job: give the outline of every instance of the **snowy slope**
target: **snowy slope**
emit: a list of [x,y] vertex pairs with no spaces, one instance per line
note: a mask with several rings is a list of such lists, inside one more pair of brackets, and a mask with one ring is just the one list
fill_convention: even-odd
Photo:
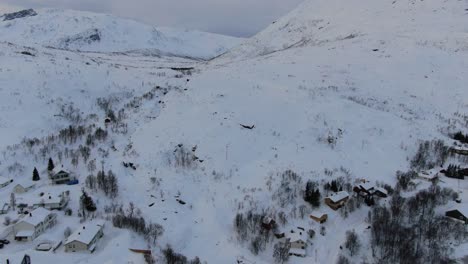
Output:
[[[233,233],[233,220],[236,213],[251,208],[285,211],[289,222],[280,228],[285,231],[301,226],[314,229],[317,234],[307,250],[307,258],[291,258],[289,263],[335,263],[347,230],[356,229],[366,245],[368,207],[362,207],[346,219],[323,204],[316,210],[328,213],[327,236],[319,235],[319,224],[296,216],[297,207],[306,203],[299,198],[295,204],[281,208],[272,194],[279,184],[277,174],[287,169],[295,170],[305,180],[312,179],[323,183],[348,171],[351,180],[364,178],[394,185],[396,170],[408,170],[408,158],[416,151],[418,140],[440,138],[450,144],[446,131],[468,129],[468,51],[464,45],[468,16],[464,15],[465,2],[421,1],[327,1],[309,0],[265,30],[227,54],[207,63],[185,59],[145,57],[140,54],[82,53],[38,47],[31,49],[21,45],[25,40],[18,36],[18,44],[0,43],[0,119],[1,175],[27,179],[36,165],[43,175],[49,155],[58,160],[59,152],[74,152],[85,140],[70,144],[42,144],[31,147],[21,142],[22,138],[41,138],[53,134],[73,123],[61,115],[60,107],[72,104],[84,118],[79,124],[102,126],[105,114],[96,103],[97,98],[111,98],[114,112],[125,108],[127,133],[117,133],[108,128],[109,138],[93,148],[88,161],[82,159],[75,165],[64,156],[62,164],[79,175],[80,185],[69,187],[51,187],[44,176],[34,193],[17,196],[23,200],[34,199],[38,192],[51,189],[70,188],[74,213],[79,209],[78,197],[86,175],[90,174],[89,161],[104,162],[105,170],[112,169],[119,178],[120,194],[114,201],[97,192],[92,193],[99,211],[114,202],[135,202],[145,219],[162,224],[165,230],[153,251],[160,261],[160,248],[167,244],[191,258],[198,256],[209,263],[233,263],[240,255],[254,263],[273,263],[271,242],[263,253],[253,255],[246,244],[239,244]],[[94,255],[68,254],[59,249],[56,254],[32,251],[31,244],[11,244],[0,258],[20,258],[26,252],[40,263],[52,258],[73,263],[138,263],[142,259],[127,251],[128,247],[146,247],[144,240],[138,236],[109,226],[103,244]],[[190,168],[175,167],[171,156],[181,143],[189,149],[197,145],[195,154],[203,161]],[[79,221],[75,214],[71,217],[60,216],[58,227],[40,239],[60,240],[65,227],[76,225]],[[371,252],[364,250],[356,261],[373,263]],[[459,187],[464,201],[468,200],[468,183],[464,180]],[[0,190],[0,200],[8,201],[12,186]],[[455,248],[454,256],[463,257],[467,242]],[[122,167],[122,160],[136,163],[136,170]],[[191,74],[178,72],[175,68],[195,67]],[[167,88],[143,99],[156,86]],[[251,131],[239,125],[256,125]],[[327,142],[329,136],[336,138],[334,145]],[[445,185],[455,187],[455,181],[447,181]],[[175,197],[188,203],[182,206]],[[23,50],[36,56],[24,55]]]
[[131,20],[116,17],[109,15],[79,11],[50,9],[39,9],[36,16],[22,18],[6,21],[0,21],[0,41],[6,41],[28,45],[35,43],[42,45],[63,49],[100,52],[123,52],[139,50],[152,50],[155,54],[164,55],[183,56],[206,59],[216,56],[226,51],[233,46],[240,43],[241,39],[237,38],[196,31],[178,30],[167,28],[157,28]]
[[378,48],[386,43],[395,42],[401,44],[406,43],[410,45],[423,46],[429,45],[454,51],[467,51],[468,29],[465,23],[459,21],[466,21],[466,1],[449,1],[435,0],[421,1],[411,0],[399,1],[387,0],[383,1],[353,0],[344,3],[338,0],[312,0],[305,1],[296,9],[272,24],[261,32],[223,56],[227,61],[261,55],[265,55],[293,47],[310,46],[322,46],[333,43],[357,41],[367,43],[373,48]]

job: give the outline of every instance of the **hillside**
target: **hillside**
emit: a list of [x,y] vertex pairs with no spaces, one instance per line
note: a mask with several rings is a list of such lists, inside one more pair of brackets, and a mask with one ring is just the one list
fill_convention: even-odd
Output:
[[346,3],[336,0],[329,1],[321,0],[305,1],[297,8],[283,17],[272,23],[269,27],[223,56],[229,61],[261,55],[265,55],[291,48],[309,46],[319,47],[344,44],[360,42],[366,48],[378,49],[390,45],[407,45],[411,47],[430,46],[453,51],[466,51],[468,47],[466,43],[468,30],[462,21],[466,21],[467,5],[466,1],[447,2],[438,0],[418,1],[413,0],[399,1],[363,1],[353,0]]
[[[164,261],[164,249],[169,243],[176,252],[211,263],[275,263],[275,246],[283,241],[260,228],[259,219],[266,215],[276,219],[279,230],[289,236],[291,230],[314,230],[315,237],[307,239],[306,258],[291,256],[287,263],[336,263],[344,256],[354,263],[426,263],[424,258],[461,260],[466,255],[468,244],[464,231],[456,232],[460,227],[442,217],[447,210],[468,205],[468,181],[444,177],[435,185],[416,176],[424,169],[433,173],[452,164],[468,167],[468,158],[447,154],[449,147],[468,148],[453,139],[454,132],[468,133],[468,62],[466,1],[343,1],[308,0],[260,33],[208,62],[191,59],[204,52],[184,43],[177,47],[178,56],[149,56],[141,52],[115,52],[146,48],[149,42],[146,27],[132,33],[138,41],[121,43],[114,37],[104,40],[109,24],[108,16],[58,11],[42,11],[66,19],[47,34],[34,33],[34,38],[26,38],[35,23],[18,20],[7,29],[0,21],[0,32],[7,32],[0,46],[0,128],[1,138],[0,175],[19,181],[29,181],[36,166],[41,176],[34,191],[17,195],[18,203],[37,200],[40,192],[70,190],[72,217],[58,211],[58,225],[32,242],[13,242],[3,248],[0,261],[9,258],[18,261],[26,254],[39,263],[54,260],[70,263],[142,263],[142,256],[131,252],[127,248],[151,249],[158,264]],[[111,219],[120,213],[120,204],[126,214],[135,214],[149,222],[160,224],[165,230],[153,244],[144,234],[113,226],[112,220],[107,222],[103,239],[94,253],[65,253],[61,247],[55,253],[34,251],[34,246],[41,240],[61,241],[66,227],[76,228],[81,219],[80,198],[82,187],[93,197],[98,210],[89,217]],[[406,214],[393,235],[409,236],[432,225],[433,244],[422,244],[418,261],[382,257],[375,241],[376,224],[368,216],[391,206],[387,219],[395,219],[398,207]],[[46,170],[49,156],[60,166],[78,175],[79,185],[51,185]],[[395,191],[386,198],[376,198],[373,208],[353,192],[353,186],[362,182],[364,178],[372,185]],[[101,169],[117,175],[119,194],[113,197],[91,184],[89,175],[97,175]],[[100,43],[80,43],[78,48],[89,52],[76,52],[78,45],[59,48],[64,37],[80,34],[90,28],[98,28],[103,34]],[[334,181],[353,196],[345,206],[336,211],[325,204],[324,198],[334,192],[327,185]],[[308,181],[322,193],[317,208],[303,199]],[[353,255],[345,245],[347,230],[357,232],[361,244],[360,251]],[[327,213],[327,223],[320,224],[310,219],[308,214]],[[14,183],[0,190],[0,200],[8,202]],[[116,19],[120,29],[133,28],[134,22]],[[0,222],[20,217],[14,210],[0,217]],[[417,248],[419,241],[408,246],[401,241],[397,247]],[[190,34],[177,33],[177,39],[193,39]],[[6,235],[11,226],[0,226],[0,235]],[[417,156],[427,140],[426,152],[415,162]],[[443,189],[432,203],[435,187]],[[170,36],[165,30],[158,30],[158,36]],[[448,246],[440,251],[431,250],[438,245]],[[411,220],[421,227],[409,228]],[[456,192],[462,203],[453,202]],[[431,217],[413,220],[412,215]],[[93,17],[92,22],[86,23],[85,15]],[[75,18],[81,26],[75,31]],[[40,13],[28,19],[40,19]],[[416,195],[422,199],[411,200]]]
[[128,19],[119,18],[109,15],[99,14],[81,11],[50,9],[39,9],[36,16],[28,16],[11,20],[0,21],[0,41],[6,41],[26,45],[38,44],[44,46],[62,49],[92,52],[136,52],[148,54],[154,56],[169,56],[190,57],[200,59],[208,59],[223,53],[236,44],[241,42],[241,39],[202,32],[183,30],[177,30],[169,28],[157,28]]

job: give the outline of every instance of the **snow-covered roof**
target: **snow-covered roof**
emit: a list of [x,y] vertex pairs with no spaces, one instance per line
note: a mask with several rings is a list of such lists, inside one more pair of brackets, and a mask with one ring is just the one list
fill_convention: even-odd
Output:
[[18,237],[32,237],[34,233],[34,231],[32,230],[22,230],[18,232],[17,232],[15,236]]
[[287,239],[288,238],[290,242],[295,242],[300,240],[302,241],[306,241],[305,236],[304,238],[304,233],[302,230],[302,236],[299,231],[298,231],[294,233],[290,233],[287,235]]
[[468,218],[468,203],[463,203],[461,204],[457,204],[452,207],[449,211],[456,210],[457,210],[466,217]]
[[66,239],[65,244],[67,244],[71,242],[76,241],[89,245],[89,244],[97,234],[103,227],[105,223],[104,221],[96,220],[85,224],[81,226],[76,230]]
[[0,176],[0,184],[4,184],[12,181],[10,180],[12,179],[10,179]]
[[19,185],[23,187],[24,188],[30,188],[36,185],[35,184],[35,183],[29,180],[22,180],[18,182],[17,183],[15,186],[15,187]]
[[374,191],[378,191],[386,195],[388,195],[388,194],[387,190],[381,187],[378,187],[374,189],[376,190]]
[[55,192],[49,192],[40,197],[40,198],[39,202],[34,203],[37,204],[52,204],[59,203],[62,201],[62,197],[64,197],[66,196],[65,192],[59,192],[61,193]]
[[303,256],[307,255],[306,254],[306,253],[305,249],[295,248],[290,248],[289,251],[290,254],[298,255]]
[[341,201],[341,200],[346,198],[350,196],[349,195],[348,192],[344,191],[342,191],[335,193],[330,195],[330,196],[326,197],[328,198],[335,203]]
[[420,173],[417,175],[421,178],[427,179],[431,180],[437,178],[438,176],[438,174],[434,172],[428,171],[430,172],[424,171]]
[[368,191],[374,188],[374,184],[373,184],[370,182],[366,182],[358,185],[360,186],[360,187],[365,190]]
[[47,218],[47,216],[51,214],[51,211],[41,207],[39,207],[30,212],[27,216],[22,219],[21,222],[25,222],[30,224],[34,226],[36,226]]
[[320,212],[313,212],[309,215],[316,217],[316,218],[320,218],[325,215],[327,215],[326,213]]

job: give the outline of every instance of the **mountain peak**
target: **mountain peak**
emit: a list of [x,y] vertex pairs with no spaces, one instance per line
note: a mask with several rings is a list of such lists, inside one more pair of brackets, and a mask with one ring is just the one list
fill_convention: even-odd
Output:
[[[234,45],[238,44],[242,40],[237,38],[202,32],[181,30],[166,28],[158,28],[129,19],[116,17],[112,15],[70,10],[50,9],[40,9],[36,11],[28,10],[7,14],[9,19],[4,21],[0,21],[0,32],[1,40],[26,45],[36,44],[61,49],[91,52],[134,52],[151,50],[153,54],[168,56],[192,57],[198,59],[208,59],[225,52]],[[30,19],[12,19],[30,15]]]

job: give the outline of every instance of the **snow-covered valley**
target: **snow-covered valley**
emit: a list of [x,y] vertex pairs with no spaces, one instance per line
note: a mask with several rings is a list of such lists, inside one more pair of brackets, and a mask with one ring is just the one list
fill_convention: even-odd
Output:
[[[164,263],[166,244],[189,259],[199,258],[209,263],[275,263],[275,245],[282,240],[270,234],[259,250],[252,250],[254,238],[241,239],[235,216],[249,211],[274,218],[281,233],[288,234],[299,227],[316,232],[313,238],[306,239],[305,257],[290,256],[287,263],[337,263],[343,255],[352,263],[383,263],[371,247],[374,224],[368,218],[370,208],[351,188],[363,179],[377,186],[397,186],[397,171],[421,170],[412,163],[421,141],[441,140],[448,147],[454,147],[453,132],[468,133],[468,37],[466,1],[341,1],[309,0],[252,38],[243,40],[202,33],[185,33],[169,29],[155,31],[117,18],[74,11],[47,10],[35,16],[0,22],[0,150],[0,175],[14,181],[0,190],[0,206],[9,202],[17,182],[31,182],[33,169],[37,167],[41,178],[30,191],[15,195],[16,202],[31,205],[40,201],[40,193],[70,191],[70,200],[64,210],[56,211],[57,223],[31,242],[14,241],[14,224],[4,225],[6,218],[23,220],[15,209],[0,216],[0,233],[12,241],[0,250],[0,262],[19,263],[26,253],[34,263],[46,263],[52,259],[66,263],[144,263],[143,255],[132,252],[128,248],[150,249],[157,263]],[[54,253],[34,250],[41,241],[65,241],[64,230],[69,226],[73,232],[83,221],[81,202],[82,188],[94,199],[97,211],[88,213],[86,224],[92,218],[107,220],[103,237],[92,254],[65,252],[63,244]],[[160,224],[164,230],[154,243],[136,232],[114,226],[112,219],[122,204],[126,213],[131,202],[145,221]],[[449,210],[468,206],[468,182],[441,176],[437,186],[454,189],[462,203],[451,200],[436,206],[433,217],[442,216]],[[333,192],[323,186],[337,179],[351,196],[347,205],[335,212],[323,200]],[[118,183],[118,194],[114,197],[91,185],[87,177],[102,171],[115,173]],[[80,182],[76,185],[54,185],[48,178],[47,164],[50,157],[54,160],[56,171],[63,169],[73,173]],[[466,255],[468,244],[466,238],[454,238],[447,256],[459,262]],[[318,183],[321,194],[320,205],[316,208],[303,200],[308,180]],[[355,230],[362,244],[359,252],[352,255],[344,245],[349,230]],[[430,188],[431,184],[421,178],[412,178],[415,187],[401,190],[401,196],[409,199],[418,191]],[[468,167],[467,159],[462,155],[451,155],[433,169],[434,173],[450,164]],[[82,42],[81,34],[95,28],[102,34],[96,43]],[[312,221],[309,214],[326,213],[329,219],[323,224]],[[393,195],[375,200],[379,206],[390,205]],[[63,39],[79,40],[66,45]],[[456,148],[467,149],[466,143]]]

